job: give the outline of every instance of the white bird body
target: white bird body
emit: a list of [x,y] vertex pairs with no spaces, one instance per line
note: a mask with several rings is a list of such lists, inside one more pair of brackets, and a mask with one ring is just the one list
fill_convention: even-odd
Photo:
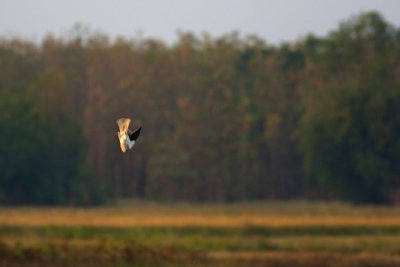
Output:
[[134,131],[129,130],[128,128],[131,121],[129,118],[122,118],[117,120],[117,123],[119,127],[119,132],[117,132],[118,137],[120,142],[121,150],[125,153],[127,149],[131,149],[134,145],[140,133],[141,129],[141,127],[138,128]]

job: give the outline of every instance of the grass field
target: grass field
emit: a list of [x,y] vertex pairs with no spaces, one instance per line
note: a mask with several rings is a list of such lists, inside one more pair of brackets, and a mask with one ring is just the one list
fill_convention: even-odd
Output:
[[80,209],[66,208],[38,208],[28,207],[10,208],[6,207],[0,208],[0,266],[196,266],[400,266],[400,207],[352,206],[340,203],[276,202],[225,204],[159,204],[135,201],[126,201],[110,207]]

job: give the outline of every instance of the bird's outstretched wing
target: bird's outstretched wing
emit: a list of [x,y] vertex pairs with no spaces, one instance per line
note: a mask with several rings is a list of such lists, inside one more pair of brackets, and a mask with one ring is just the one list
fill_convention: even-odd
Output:
[[126,133],[126,132],[128,129],[128,127],[131,121],[131,119],[127,118],[121,118],[117,120],[117,123],[119,127],[120,133]]
[[140,126],[139,128],[134,131],[132,131],[128,130],[128,132],[130,140],[136,141],[140,134],[141,129],[142,127]]

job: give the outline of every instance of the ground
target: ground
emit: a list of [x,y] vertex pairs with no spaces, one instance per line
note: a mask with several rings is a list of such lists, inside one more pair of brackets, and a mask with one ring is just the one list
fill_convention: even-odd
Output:
[[0,208],[0,266],[198,266],[400,266],[400,207],[354,206],[341,203],[311,203],[302,201],[288,202],[268,202],[221,204],[160,204],[136,201],[124,201],[114,206],[91,208],[40,208],[36,207]]

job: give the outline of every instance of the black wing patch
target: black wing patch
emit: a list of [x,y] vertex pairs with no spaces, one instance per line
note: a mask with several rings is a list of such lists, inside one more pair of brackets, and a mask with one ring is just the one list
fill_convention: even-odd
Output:
[[140,125],[140,127],[129,135],[130,140],[132,140],[136,141],[140,133],[142,127]]

